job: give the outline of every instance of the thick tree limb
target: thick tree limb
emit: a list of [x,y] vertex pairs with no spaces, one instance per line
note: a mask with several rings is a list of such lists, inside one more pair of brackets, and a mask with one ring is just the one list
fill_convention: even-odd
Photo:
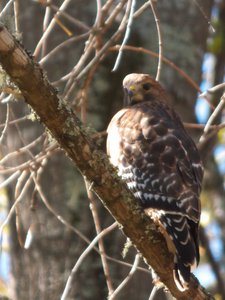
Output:
[[105,154],[98,149],[86,130],[73,112],[63,101],[59,99],[55,90],[50,84],[40,68],[15,39],[1,24],[0,27],[0,62],[5,70],[18,87],[24,96],[25,100],[34,110],[40,118],[41,122],[48,128],[54,137],[67,154],[74,162],[80,171],[87,179],[91,184],[92,188],[113,216],[121,225],[125,234],[129,237],[138,250],[143,256],[148,264],[152,266],[155,271],[170,291],[175,298],[183,300],[191,300],[213,299],[198,282],[193,276],[191,279],[189,290],[183,293],[178,290],[173,280],[172,269],[173,271],[173,260],[172,255],[168,252],[165,240],[152,220],[144,214],[143,210],[136,202],[132,195],[116,174],[115,170],[109,162]]

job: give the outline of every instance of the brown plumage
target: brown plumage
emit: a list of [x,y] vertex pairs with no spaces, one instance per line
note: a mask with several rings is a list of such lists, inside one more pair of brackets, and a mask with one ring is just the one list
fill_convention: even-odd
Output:
[[191,267],[197,265],[199,261],[198,228],[200,216],[200,205],[199,196],[203,172],[202,164],[196,146],[184,128],[178,116],[169,105],[166,93],[159,83],[146,74],[128,74],[123,81],[125,97],[125,107],[114,116],[108,127],[107,151],[113,164],[118,167],[119,175],[124,179],[136,198],[144,208],[146,213],[157,219],[166,238],[169,250],[174,253],[174,279],[179,289],[184,290],[188,287]]

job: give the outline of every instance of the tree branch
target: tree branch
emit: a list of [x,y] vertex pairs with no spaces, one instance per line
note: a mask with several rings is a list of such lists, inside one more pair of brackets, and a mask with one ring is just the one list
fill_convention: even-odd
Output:
[[175,298],[183,300],[191,300],[213,299],[204,289],[192,275],[189,290],[182,293],[177,289],[173,279],[173,257],[168,251],[165,240],[159,231],[156,224],[146,215],[133,197],[131,193],[117,175],[115,170],[108,160],[107,156],[99,150],[83,125],[66,103],[57,96],[56,90],[52,87],[40,68],[10,33],[0,23],[0,62],[5,70],[21,91],[26,101],[34,110],[40,118],[41,122],[48,128],[53,136],[58,142],[60,146],[73,161],[81,172],[91,184],[92,188],[113,216],[121,226],[125,234],[127,235],[149,265],[151,265],[162,281],[170,291]]

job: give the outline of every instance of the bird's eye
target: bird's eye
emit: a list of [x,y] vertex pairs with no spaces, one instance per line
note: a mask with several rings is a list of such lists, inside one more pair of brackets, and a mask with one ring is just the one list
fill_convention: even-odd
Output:
[[150,83],[146,83],[142,85],[143,89],[147,91],[150,90],[151,86]]

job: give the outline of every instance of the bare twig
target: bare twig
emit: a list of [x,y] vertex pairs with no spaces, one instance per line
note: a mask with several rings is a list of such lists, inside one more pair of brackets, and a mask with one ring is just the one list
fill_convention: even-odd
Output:
[[3,130],[2,130],[0,138],[0,144],[2,144],[4,140],[8,126],[9,122],[9,114],[10,110],[9,103],[7,103],[6,106],[7,106],[6,119]]
[[81,105],[80,103],[81,111],[81,119],[84,124],[86,124],[87,118],[87,102],[88,94],[96,69],[98,65],[98,64],[94,65],[93,66],[90,70],[85,80],[82,88],[80,88],[80,93]]
[[14,17],[15,23],[15,27],[16,33],[19,33],[20,32],[19,19],[19,0],[14,0],[14,15],[15,19]]
[[52,10],[58,13],[66,19],[69,20],[69,21],[83,30],[88,31],[90,30],[90,27],[84,23],[68,14],[68,13],[64,11],[60,8],[50,2],[48,5],[50,6]]
[[[105,248],[104,244],[103,239],[100,239],[98,243],[103,270],[105,277],[108,290],[108,294],[111,295],[113,292],[113,286],[111,277],[108,264],[106,257]],[[95,225],[96,233],[98,234],[102,231],[101,227],[99,217],[95,200],[93,193],[90,188],[90,186],[86,179],[84,178],[85,185],[88,197],[90,201],[90,207],[93,219]],[[82,99],[81,112],[81,119],[84,124],[86,124],[87,99],[87,92],[92,78],[96,69],[94,65],[92,72],[90,70],[89,75],[86,80],[84,84]]]
[[110,28],[112,24],[115,20],[116,18],[122,10],[124,6],[128,0],[121,0],[123,1],[119,1],[115,8],[110,14],[110,16],[106,20],[104,26],[104,31],[103,31],[104,33]]
[[[114,293],[112,292],[114,291],[112,281],[110,274],[108,263],[106,257],[104,243],[102,238],[100,238],[98,242],[102,264],[103,269],[108,289],[108,294],[109,296]],[[90,187],[86,180],[85,179],[85,183],[88,197],[90,201],[90,207],[92,214],[92,215],[94,222],[97,235],[101,233],[102,229],[101,228],[99,217],[93,193],[91,192]]]
[[0,161],[0,165],[4,164],[7,160],[12,159],[12,157],[14,157],[18,155],[22,154],[28,150],[29,149],[33,147],[37,146],[38,143],[42,142],[45,137],[45,134],[41,134],[41,136],[40,136],[30,143],[19,149],[15,151],[13,151],[4,156]]
[[[14,124],[18,138],[22,145],[25,146],[26,144],[26,142],[23,137],[21,133],[21,131],[18,123],[16,121]],[[34,157],[33,153],[29,150],[31,149],[27,149],[26,152],[31,159],[35,158]],[[13,117],[15,117],[13,113],[13,111],[11,111],[12,118]]]
[[37,190],[41,198],[41,199],[49,211],[55,216],[57,220],[65,226],[72,231],[84,241],[88,244],[90,244],[90,240],[78,230],[68,222],[57,212],[55,210],[50,204],[47,199],[38,181],[37,181],[35,173],[32,173],[32,177],[34,181],[36,190]]
[[89,37],[89,41],[86,43],[87,45],[83,54],[80,58],[79,61],[72,71],[66,76],[60,80],[70,79],[69,80],[65,88],[64,94],[63,96],[65,100],[69,100],[68,99],[74,87],[75,84],[76,86],[76,82],[74,80],[77,76],[77,75],[83,67],[86,62],[90,56],[93,50],[95,41],[92,37]]
[[122,58],[123,49],[127,42],[129,38],[131,30],[131,28],[133,21],[133,17],[136,4],[136,0],[131,0],[133,1],[129,1],[127,5],[127,11],[131,10],[130,11],[129,16],[127,24],[127,28],[126,29],[124,38],[119,50],[118,55],[116,59],[116,61],[112,70],[112,72],[116,71],[118,68],[120,62]]
[[216,278],[216,282],[218,286],[218,291],[223,299],[225,299],[225,294],[224,279],[220,271],[219,263],[215,260],[214,256],[209,244],[209,240],[205,231],[203,227],[201,225],[199,229],[200,239],[205,249],[206,253],[207,256],[213,271]]
[[[58,146],[55,144],[48,147],[42,151],[40,152],[33,158],[21,164],[14,167],[0,167],[0,173],[2,174],[6,174],[10,173],[15,172],[18,170],[22,171],[26,169],[37,169],[42,161],[44,159],[49,156],[55,151],[58,149]],[[29,149],[26,149],[26,151],[29,151]]]
[[[18,179],[15,187],[14,194],[15,202],[19,199],[20,195],[25,187],[26,187],[26,184],[29,180],[29,186],[31,182],[31,175],[27,180],[27,175],[30,173],[29,170],[24,170],[26,171],[23,171]],[[21,247],[25,246],[24,245],[24,243],[21,232],[20,219],[19,209],[19,205],[16,205],[15,207],[16,223],[15,221],[16,227],[18,240]],[[26,182],[24,185],[25,178],[26,180]],[[24,190],[24,192],[27,192],[27,190]],[[28,189],[28,186],[27,187]]]
[[[132,268],[133,265],[124,261],[116,259],[112,257],[107,255],[106,257],[107,259],[108,260],[113,262],[119,264],[128,268]],[[151,275],[151,271],[148,269],[141,267],[137,267],[137,271],[140,271],[148,274]]]
[[203,8],[199,3],[197,0],[192,0],[196,5],[199,9],[204,18],[211,29],[213,33],[214,31],[215,33],[215,29],[212,24],[209,17],[207,16]]
[[96,9],[97,7],[95,22],[94,21],[94,26],[92,27],[97,27],[97,28],[99,27],[100,28],[102,24],[103,19],[102,18],[102,5],[101,0],[96,0]]
[[206,91],[199,95],[199,97],[204,97],[208,95],[206,94],[211,94],[216,92],[217,91],[221,89],[224,89],[225,87],[225,83],[220,83],[222,84],[219,84],[215,86],[214,86]]
[[158,290],[159,289],[155,286],[153,286],[153,287],[148,300],[153,300]]
[[105,44],[98,53],[91,61],[91,62],[87,64],[85,68],[82,70],[76,78],[76,80],[80,80],[89,70],[93,65],[94,64],[99,61],[100,58],[105,54],[108,49],[120,36],[123,32],[125,30],[128,18],[128,16],[129,15],[125,14],[122,20],[118,29],[112,36]]
[[[33,55],[36,57],[37,57],[41,49],[42,45],[44,41],[48,36],[54,27],[56,23],[56,22],[55,18],[53,18],[46,30],[43,34],[36,47]],[[66,9],[69,4],[71,0],[65,0],[61,6],[59,10],[56,14],[55,17],[59,17],[63,10],[64,11]]]
[[134,262],[132,267],[128,275],[127,276],[121,283],[109,298],[108,300],[114,300],[116,296],[124,287],[129,281],[132,277],[136,271],[140,260],[140,255],[138,254],[136,254]]
[[[15,211],[15,209],[19,202],[23,200],[24,196],[24,195],[27,191],[28,187],[31,183],[32,182],[31,178],[32,179],[31,175],[30,175],[23,187],[19,195],[10,209],[10,210],[5,220],[0,227],[0,238],[2,235],[3,231],[5,227],[9,222],[12,216]],[[28,174],[27,172],[26,174]]]
[[25,180],[28,174],[30,173],[29,170],[24,170],[21,174],[18,179],[15,187],[14,194],[15,199],[18,199],[19,195],[20,195],[22,190],[23,190],[25,184],[24,183]]
[[149,0],[145,2],[134,14],[134,18],[138,18],[139,16],[143,14],[143,12],[147,10],[148,9],[150,5]]
[[[51,11],[49,6],[46,6],[45,13],[43,21],[43,33],[45,32],[48,26],[50,21]],[[47,47],[47,39],[44,39],[43,41],[42,48],[41,57],[43,57],[45,55]],[[47,0],[47,3],[51,2],[49,1],[51,0]]]
[[61,300],[66,300],[72,285],[74,277],[81,264],[86,257],[92,250],[95,244],[106,235],[117,227],[117,223],[116,222],[114,223],[100,232],[92,241],[89,245],[83,252],[79,258],[74,266],[68,279],[66,284],[65,288],[61,297]]
[[17,171],[10,176],[2,182],[0,184],[0,189],[4,188],[10,184],[17,178],[20,176],[21,172],[19,169],[18,171]]
[[160,21],[157,15],[156,8],[155,9],[156,2],[152,0],[149,0],[149,1],[152,11],[155,20],[157,31],[158,37],[159,53],[159,57],[157,70],[156,79],[158,82],[160,79],[160,75],[162,67],[162,60],[163,52],[162,35],[160,25]]
[[[28,120],[28,116],[24,116],[24,117],[19,118],[8,122],[8,125],[13,125],[18,123],[21,122]],[[5,123],[1,124],[0,123],[0,128],[5,127]]]
[[75,43],[80,41],[88,37],[89,33],[90,32],[77,36],[73,37],[71,37],[57,46],[52,50],[44,57],[39,61],[40,65],[42,65],[42,66],[54,55],[58,52],[64,49],[62,48],[65,47],[69,45],[71,43]]
[[207,123],[206,124],[204,129],[203,132],[202,136],[201,136],[199,141],[200,143],[204,142],[205,139],[208,132],[209,132],[211,124],[212,124],[215,119],[221,111],[223,109],[225,102],[225,93],[224,93],[221,98],[219,103],[209,118]]
[[86,61],[90,54],[95,41],[95,39],[91,39],[91,42],[88,43],[88,50],[85,51],[83,55],[79,61],[79,68],[77,64],[74,71],[71,76],[70,81],[67,85],[64,95],[64,98],[67,100],[77,82],[78,81],[85,75],[86,75],[93,66],[98,63],[100,59],[104,56],[109,47],[117,40],[125,29],[128,18],[128,14],[125,14],[120,24],[118,29],[105,44],[97,53],[93,59],[83,68],[81,69],[82,64],[83,65],[84,61]]

